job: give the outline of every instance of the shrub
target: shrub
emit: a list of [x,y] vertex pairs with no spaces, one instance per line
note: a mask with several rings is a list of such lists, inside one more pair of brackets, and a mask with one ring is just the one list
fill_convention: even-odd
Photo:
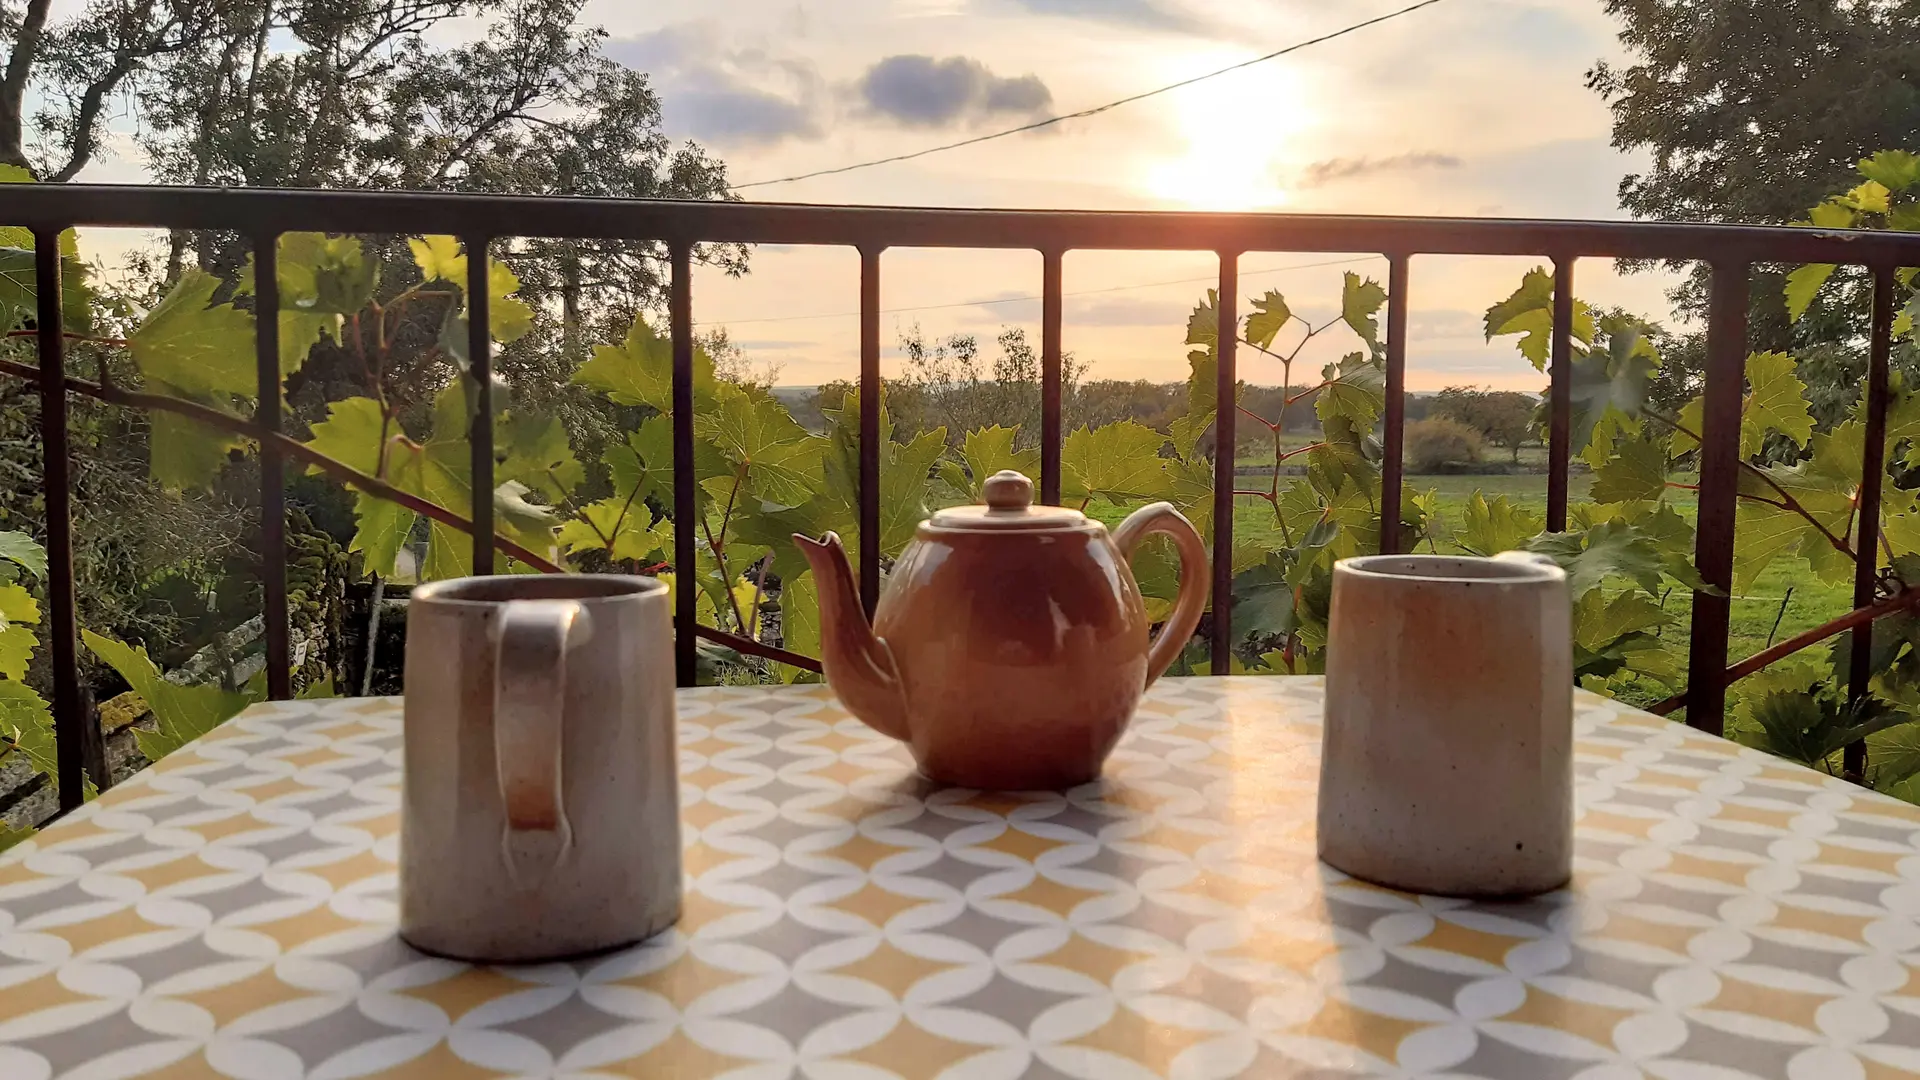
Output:
[[1444,472],[1452,468],[1478,463],[1484,443],[1479,433],[1472,428],[1451,419],[1429,419],[1407,424],[1404,434],[1404,456],[1409,468],[1416,473]]

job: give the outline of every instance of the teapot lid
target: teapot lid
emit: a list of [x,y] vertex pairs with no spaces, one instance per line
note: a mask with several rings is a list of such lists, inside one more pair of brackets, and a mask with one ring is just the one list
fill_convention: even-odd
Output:
[[928,523],[934,528],[973,531],[1035,532],[1084,528],[1089,521],[1084,514],[1075,509],[1046,505],[1032,506],[1033,483],[1027,476],[1015,470],[1003,470],[988,478],[983,485],[985,505],[969,505],[942,510],[932,516]]

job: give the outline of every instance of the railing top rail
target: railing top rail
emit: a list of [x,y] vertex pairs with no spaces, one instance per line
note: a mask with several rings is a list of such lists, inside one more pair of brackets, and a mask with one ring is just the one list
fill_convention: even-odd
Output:
[[1148,211],[1008,210],[649,200],[406,192],[51,184],[0,187],[0,220],[41,228],[84,226],[151,228],[226,229],[246,233],[300,229],[332,232],[519,236],[882,247],[1340,252],[1626,258],[1899,266],[1920,264],[1920,234],[1762,226],[1635,222]]

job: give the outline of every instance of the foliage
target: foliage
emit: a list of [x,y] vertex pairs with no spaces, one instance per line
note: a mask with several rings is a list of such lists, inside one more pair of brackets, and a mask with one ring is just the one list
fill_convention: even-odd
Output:
[[1519,449],[1541,441],[1535,421],[1538,401],[1527,394],[1510,391],[1483,390],[1467,386],[1451,386],[1442,390],[1433,403],[1431,416],[1454,421],[1474,430],[1488,444],[1509,450],[1515,463],[1519,461]]
[[1408,423],[1404,431],[1404,454],[1411,471],[1415,473],[1432,473],[1479,462],[1482,451],[1482,436],[1475,428],[1451,418],[1434,418]]

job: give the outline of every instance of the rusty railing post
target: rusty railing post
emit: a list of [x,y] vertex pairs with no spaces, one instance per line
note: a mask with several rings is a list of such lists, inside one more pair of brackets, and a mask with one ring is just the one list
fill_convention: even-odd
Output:
[[[1873,267],[1874,279],[1861,486],[1857,498],[1857,524],[1854,608],[1870,607],[1877,599],[1879,560],[1879,530],[1884,468],[1891,332],[1894,317],[1895,269],[1887,266]],[[1849,699],[1857,702],[1868,695],[1872,666],[1873,622],[1869,622],[1851,631],[1849,666]],[[1867,764],[1867,746],[1862,740],[1845,747],[1842,772],[1857,782],[1863,781]]]
[[493,401],[489,281],[489,237],[477,234],[464,238],[467,257],[468,376],[474,396],[469,414],[473,573],[486,576],[494,572],[494,488]]
[[882,453],[880,416],[883,390],[879,366],[880,257],[884,247],[861,247],[860,357],[859,530],[860,593],[867,616],[871,620],[879,597],[882,544],[879,521],[880,464]]
[[691,244],[677,239],[670,244],[670,327],[672,354],[672,451],[673,465],[676,683],[685,688],[697,685],[697,560],[695,542],[698,526],[694,460],[693,335],[691,296]]
[[1213,569],[1210,668],[1213,675],[1225,675],[1231,672],[1233,548],[1237,443],[1236,439],[1237,377],[1236,371],[1239,251],[1220,251],[1217,308],[1217,342],[1215,484],[1213,515]]
[[[259,440],[263,617],[269,699],[286,700],[293,696],[291,679],[290,620],[287,591],[287,563],[284,454],[273,438]],[[268,229],[251,237],[254,252],[257,401],[255,423],[265,432],[276,434],[282,430],[282,401],[278,312],[280,308],[277,274],[277,233]]]
[[1061,502],[1062,402],[1063,362],[1062,337],[1062,253],[1057,249],[1042,250],[1043,266],[1041,459],[1041,501],[1051,506]]
[[1735,525],[1749,297],[1749,267],[1743,263],[1715,263],[1712,270],[1703,424],[1701,433],[1699,502],[1695,562],[1704,581],[1719,592],[1695,592],[1692,614],[1688,680],[1687,721],[1690,726],[1718,735],[1723,733]]
[[98,720],[86,714],[80,679],[72,536],[71,454],[65,381],[59,229],[35,229],[36,313],[48,563],[48,607],[47,638],[51,653],[58,795],[62,814],[82,805],[89,744],[99,740],[89,738],[84,725]]
[[1573,312],[1573,270],[1575,260],[1569,256],[1556,256],[1549,397],[1549,440],[1547,532],[1565,532],[1570,482],[1571,409],[1571,347]]
[[1409,260],[1405,254],[1390,254],[1382,462],[1381,525],[1378,549],[1381,554],[1398,554],[1402,523],[1403,451],[1405,416],[1405,374],[1408,312]]

